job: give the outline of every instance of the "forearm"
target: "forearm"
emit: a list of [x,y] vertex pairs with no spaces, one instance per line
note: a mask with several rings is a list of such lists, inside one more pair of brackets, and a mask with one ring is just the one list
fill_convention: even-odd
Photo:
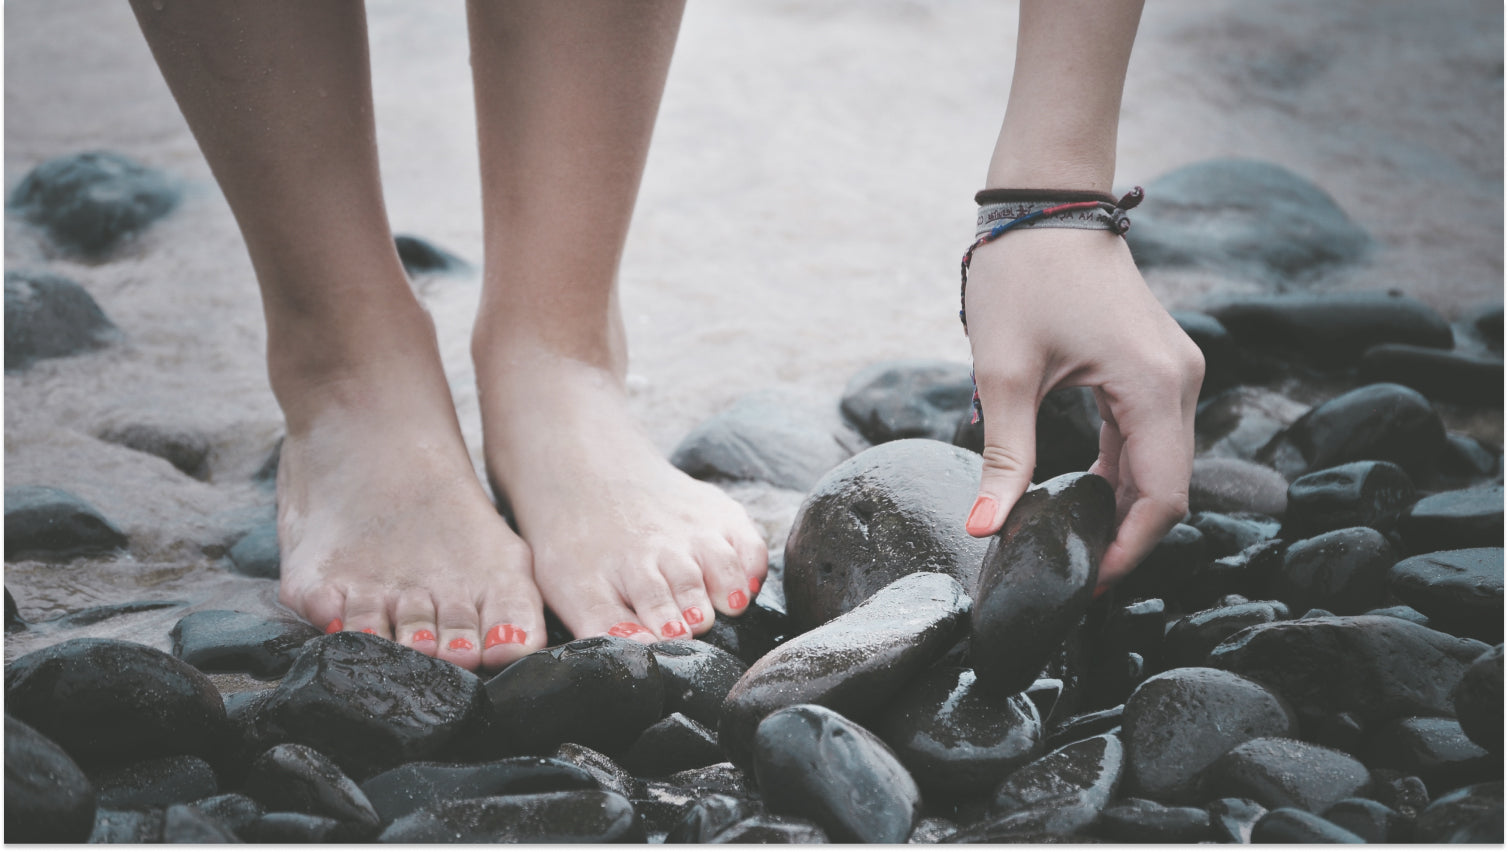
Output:
[[989,167],[986,187],[1083,189],[1110,192],[1114,174],[1118,119],[1126,71],[1144,0],[1022,0],[1017,52],[1006,114]]

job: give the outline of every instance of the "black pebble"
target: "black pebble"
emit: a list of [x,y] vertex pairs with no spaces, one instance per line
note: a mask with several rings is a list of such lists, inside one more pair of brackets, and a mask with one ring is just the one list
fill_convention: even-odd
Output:
[[1246,844],[1250,843],[1254,826],[1268,810],[1254,800],[1241,798],[1223,798],[1210,801],[1206,807],[1210,815],[1210,824],[1215,841],[1221,843]]
[[1284,538],[1303,538],[1346,527],[1365,526],[1383,530],[1390,529],[1399,517],[1417,499],[1414,485],[1402,468],[1389,462],[1373,461],[1358,461],[1309,473],[1293,481],[1288,489],[1288,508],[1282,531]]
[[1192,807],[1172,807],[1143,799],[1127,799],[1113,804],[1101,812],[1095,831],[1107,839],[1118,843],[1198,843],[1207,839],[1210,833],[1210,815],[1206,810]]
[[1469,739],[1456,719],[1441,717],[1407,717],[1389,721],[1370,729],[1361,754],[1367,765],[1374,768],[1385,768],[1420,777],[1431,790],[1445,790],[1502,777],[1502,761],[1494,758],[1484,749]]
[[75,495],[59,489],[43,486],[18,486],[4,489],[6,560],[38,559],[48,561],[65,561],[82,556],[107,554],[125,548],[127,537],[94,507]]
[[1165,634],[1163,648],[1164,661],[1168,668],[1206,666],[1210,652],[1227,639],[1246,628],[1258,624],[1270,623],[1288,617],[1289,609],[1279,601],[1261,601],[1214,607],[1183,616],[1172,623]]
[[468,264],[457,256],[422,238],[410,235],[395,235],[395,246],[403,266],[408,275],[413,276],[429,273],[440,273],[461,270],[467,268]]
[[200,811],[197,807],[187,804],[177,804],[167,808],[164,814],[163,827],[163,842],[189,844],[236,843],[240,840],[232,830]]
[[378,815],[365,793],[328,758],[308,746],[293,743],[275,745],[252,763],[242,787],[243,792],[272,811],[291,811],[330,818],[359,827],[375,831],[379,823]]
[[1414,825],[1412,843],[1484,842],[1502,843],[1504,816],[1503,783],[1499,780],[1464,787],[1441,795],[1420,813]]
[[700,799],[668,834],[664,842],[669,844],[708,843],[725,830],[744,820],[757,815],[762,811],[762,806],[755,800],[720,794],[711,794]]
[[945,442],[951,440],[958,417],[970,409],[973,392],[970,367],[966,364],[948,361],[905,360],[878,363],[865,368],[850,378],[840,400],[841,411],[869,442],[876,444],[907,438],[927,438]]
[[481,764],[410,763],[388,770],[365,781],[360,787],[384,825],[419,808],[432,807],[449,800],[598,788],[597,781],[587,770],[559,759],[533,757],[517,757]]
[[211,445],[205,435],[178,426],[155,423],[130,423],[107,429],[99,435],[101,440],[164,459],[184,474],[199,480],[207,480],[209,476],[208,459]]
[[219,792],[219,783],[213,768],[201,758],[190,754],[144,760],[127,765],[92,771],[90,775],[96,789],[100,807],[118,810],[139,809],[185,803],[215,795]]
[[1251,843],[1315,844],[1330,843],[1365,843],[1363,838],[1313,813],[1298,808],[1284,807],[1269,811],[1253,826]]
[[332,818],[293,812],[270,812],[264,814],[244,827],[239,835],[244,842],[259,844],[305,844],[335,842],[349,842],[352,838],[343,830],[340,822]]
[[748,664],[732,654],[708,643],[692,639],[679,639],[655,643],[649,647],[658,664],[664,685],[665,699],[664,710],[669,713],[679,712],[705,725],[716,728],[721,706],[731,688],[748,668]]
[[396,820],[383,831],[378,840],[387,843],[567,843],[592,844],[642,840],[642,828],[631,803],[617,793],[598,791],[572,791],[458,800],[415,811]]
[[1318,606],[1341,615],[1356,615],[1381,606],[1387,598],[1387,574],[1399,558],[1390,542],[1375,529],[1363,525],[1328,532],[1291,543],[1284,554],[1281,567],[1273,579],[1272,590],[1293,612],[1304,612]]
[[1425,497],[1412,505],[1398,520],[1398,529],[1408,547],[1414,552],[1471,547],[1501,547],[1503,539],[1504,486],[1499,483],[1479,485],[1469,489],[1442,492]]
[[1504,718],[1503,645],[1499,644],[1473,662],[1454,691],[1452,701],[1458,719],[1465,733],[1476,743],[1495,755],[1502,755]]
[[672,714],[647,728],[621,756],[621,763],[638,777],[664,777],[680,771],[712,765],[722,760],[722,753],[713,731],[680,713]]
[[1414,479],[1423,479],[1431,472],[1445,445],[1445,432],[1440,416],[1420,393],[1400,385],[1384,383],[1368,385],[1345,393],[1311,409],[1271,441],[1258,454],[1257,461],[1272,465],[1292,480],[1309,471],[1321,470],[1354,461],[1387,461],[1398,465]]
[[262,677],[277,677],[286,672],[305,643],[322,634],[309,624],[289,618],[268,619],[248,613],[219,610],[202,610],[187,615],[176,624],[171,633],[174,655],[204,672],[246,672]]
[[20,617],[18,608],[14,598],[7,587],[4,591],[5,609],[5,633],[8,634],[26,629],[27,623]]
[[1445,550],[1406,558],[1391,567],[1386,588],[1400,600],[1429,617],[1432,627],[1454,634],[1493,643],[1500,643],[1503,637],[1504,551],[1500,546]]
[[1405,843],[1412,823],[1396,811],[1377,801],[1365,798],[1348,798],[1331,805],[1322,815],[1327,820],[1355,834],[1368,843]]
[[755,815],[732,826],[712,839],[709,843],[738,845],[759,844],[818,844],[830,842],[828,835],[816,822],[796,817],[773,815]]
[[1366,767],[1350,755],[1307,742],[1279,737],[1263,737],[1249,740],[1236,746],[1209,766],[1201,782],[1206,795],[1218,797],[1243,797],[1253,799],[1270,808],[1292,807],[1318,813],[1338,801],[1365,793],[1370,785],[1370,776]]
[[5,368],[7,372],[23,370],[39,360],[76,355],[102,348],[120,340],[123,336],[84,288],[70,279],[52,274],[34,271],[10,271],[5,274]]
[[31,727],[7,714],[5,718],[5,806],[4,839],[6,843],[82,843],[90,837],[94,826],[97,800],[93,786],[85,774],[63,749]]

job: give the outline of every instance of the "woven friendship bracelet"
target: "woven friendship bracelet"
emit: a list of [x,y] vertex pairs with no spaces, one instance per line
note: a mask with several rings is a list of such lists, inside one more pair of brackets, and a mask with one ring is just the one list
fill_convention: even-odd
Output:
[[[1118,200],[1112,196],[1100,193],[1068,190],[990,189],[980,191],[974,198],[979,207],[975,241],[969,246],[961,261],[960,316],[966,336],[968,332],[965,301],[969,267],[974,252],[1013,229],[1043,227],[1107,230],[1123,236],[1131,224],[1126,212],[1141,203],[1145,196],[1143,189],[1139,185]],[[971,423],[978,423],[982,414],[976,382],[972,401],[973,413]]]

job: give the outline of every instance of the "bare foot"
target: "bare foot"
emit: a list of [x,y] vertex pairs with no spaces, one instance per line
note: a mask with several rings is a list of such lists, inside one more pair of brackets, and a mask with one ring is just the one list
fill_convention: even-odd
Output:
[[547,347],[516,343],[509,347],[474,345],[484,427],[486,461],[496,491],[507,497],[520,530],[533,553],[536,582],[546,604],[576,636],[616,635],[647,642],[702,634],[711,628],[716,613],[740,615],[756,595],[767,569],[766,546],[742,507],[714,486],[694,480],[669,464],[629,415],[621,374],[551,352]]
[[274,384],[289,423],[278,472],[278,519],[282,558],[281,601],[326,632],[348,630],[374,633],[471,670],[499,668],[545,644],[542,604],[532,578],[528,548],[497,514],[469,461],[428,319],[421,314],[403,323],[407,333],[380,336],[383,351],[346,368],[323,370],[317,381],[274,369]]

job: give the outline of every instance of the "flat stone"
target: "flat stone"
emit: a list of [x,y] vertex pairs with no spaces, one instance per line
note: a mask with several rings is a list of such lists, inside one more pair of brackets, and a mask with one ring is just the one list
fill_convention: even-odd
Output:
[[24,370],[39,360],[77,355],[103,348],[121,340],[123,336],[85,289],[73,280],[61,276],[37,271],[7,271],[5,278],[5,368],[7,372]]
[[29,171],[8,198],[8,207],[42,229],[54,243],[68,252],[92,259],[102,258],[125,239],[141,231],[175,208],[182,194],[177,184],[162,173],[112,151],[91,151],[50,159]]
[[1238,386],[1201,402],[1196,411],[1195,431],[1197,455],[1205,457],[1228,457],[1251,460],[1277,435],[1306,413],[1311,408],[1269,389],[1249,386]]
[[265,808],[253,799],[241,793],[229,793],[210,797],[192,802],[191,806],[203,816],[236,835],[266,812]]
[[1504,690],[1503,683],[1503,646],[1500,644],[1475,660],[1467,670],[1452,695],[1453,708],[1464,732],[1474,742],[1495,755],[1501,755],[1503,751]]
[[1255,825],[1252,832],[1252,843],[1316,844],[1341,843],[1365,843],[1363,838],[1313,813],[1298,808],[1284,807],[1268,811]]
[[841,412],[870,443],[877,444],[904,438],[926,438],[946,442],[951,441],[959,416],[971,408],[973,386],[969,364],[934,360],[902,360],[882,362],[862,369],[849,380],[840,401]]
[[[1440,796],[1419,814],[1414,826],[1412,842],[1419,844],[1458,842],[1502,842],[1501,835],[1504,818],[1503,783],[1499,781],[1481,783],[1458,789]],[[1476,838],[1473,831],[1482,826],[1497,829],[1499,839]]]
[[218,779],[212,767],[201,758],[191,755],[176,755],[168,757],[155,758],[92,772],[91,779],[96,790],[99,807],[115,810],[142,809],[190,802],[217,794],[219,790]]
[[1252,842],[1252,832],[1256,824],[1268,810],[1254,800],[1242,798],[1225,798],[1212,800],[1207,806],[1211,821],[1211,829],[1216,843],[1248,844]]
[[1288,617],[1288,608],[1279,601],[1260,601],[1208,608],[1180,618],[1169,626],[1163,645],[1163,661],[1169,669],[1184,667],[1201,667],[1207,665],[1209,653],[1218,645],[1245,628],[1259,624],[1270,623]]
[[208,459],[210,451],[210,440],[203,434],[172,423],[146,422],[132,422],[108,427],[99,434],[101,440],[164,459],[181,472],[196,479],[207,480],[209,476]]
[[1273,576],[1273,592],[1295,612],[1305,612],[1317,606],[1341,615],[1362,614],[1383,604],[1387,596],[1387,578],[1398,557],[1389,541],[1372,527],[1360,526],[1336,530],[1294,542],[1284,553],[1281,569]]
[[386,828],[378,838],[383,843],[572,843],[590,844],[634,841],[642,838],[642,830],[632,805],[626,798],[611,792],[584,790],[457,800],[418,810],[399,818]]
[[664,777],[683,770],[708,766],[723,760],[715,733],[698,722],[678,713],[673,714],[648,727],[621,757],[623,765],[639,777]]
[[695,478],[710,480],[758,481],[800,491],[810,489],[823,475],[862,448],[864,442],[840,423],[836,413],[808,398],[783,391],[757,391],[739,398],[729,408],[716,414],[693,429],[669,456],[673,465]]
[[1195,459],[1190,484],[1190,512],[1254,512],[1282,519],[1287,507],[1289,483],[1281,474],[1271,468],[1238,458],[1206,457]]
[[615,637],[597,637],[578,640],[529,654],[509,666],[485,684],[494,732],[508,754],[548,754],[562,743],[571,742],[610,752],[625,748],[663,715],[665,689],[655,656],[641,643]]
[[292,811],[331,818],[375,831],[380,824],[379,816],[363,790],[328,758],[306,745],[285,743],[274,746],[255,760],[250,767],[242,791],[273,811]]
[[339,821],[332,818],[293,812],[270,812],[264,814],[245,827],[240,834],[244,842],[259,844],[303,844],[352,842],[352,838]]
[[5,718],[5,809],[4,840],[8,843],[82,843],[90,837],[94,827],[97,801],[93,785],[85,774],[62,748],[27,724],[7,714]]
[[1364,798],[1348,798],[1331,805],[1322,815],[1326,820],[1360,837],[1367,843],[1404,843],[1411,824],[1398,812],[1375,800]]
[[820,704],[843,714],[862,715],[874,712],[900,691],[911,679],[938,659],[963,635],[970,600],[956,581],[940,573],[916,573],[894,581],[856,608],[813,630],[793,638],[755,663],[731,690],[723,706],[719,730],[720,743],[735,763],[746,764],[759,722],[778,709],[798,704]]
[[280,579],[280,552],[276,522],[268,522],[252,528],[237,540],[228,553],[232,572],[244,576],[263,579]]
[[1037,834],[1069,835],[1092,824],[1109,802],[1121,778],[1125,762],[1119,738],[1106,734],[1075,742],[1054,751],[1013,772],[995,791],[992,813],[1005,816],[991,821],[990,832],[1003,836]]
[[1439,717],[1407,717],[1392,720],[1369,730],[1366,744],[1360,753],[1368,767],[1390,769],[1420,777],[1431,790],[1448,790],[1476,782],[1502,777],[1502,761],[1493,759],[1486,750],[1469,739],[1456,719]]
[[1407,474],[1398,466],[1388,462],[1362,461],[1341,465],[1307,474],[1296,479],[1288,489],[1289,510],[1283,529],[1284,537],[1303,538],[1346,527],[1365,526],[1387,531],[1416,499],[1415,487]]
[[1400,517],[1398,523],[1399,532],[1410,549],[1419,552],[1467,547],[1502,547],[1503,540],[1504,485],[1499,483],[1482,485],[1468,489],[1442,492],[1422,498]]
[[1143,799],[1126,799],[1112,805],[1101,812],[1095,831],[1111,841],[1121,843],[1198,843],[1208,839],[1210,832],[1210,814],[1204,809],[1188,807],[1172,807]]
[[479,764],[408,763],[369,778],[360,788],[384,825],[418,809],[437,806],[444,801],[598,788],[595,777],[583,768],[559,759],[535,757],[515,757]]
[[1248,600],[1271,597],[1272,591],[1272,579],[1281,569],[1285,548],[1283,541],[1275,538],[1260,540],[1233,554],[1214,559],[1198,567],[1182,589],[1178,601],[1184,610],[1195,610],[1212,606],[1233,596]]
[[803,703],[772,713],[759,724],[753,747],[753,768],[767,806],[775,811],[811,818],[837,842],[901,843],[907,839],[921,811],[920,790],[893,753],[879,738],[831,709]]
[[[1399,465],[1412,479],[1427,476],[1444,450],[1445,438],[1443,422],[1428,400],[1416,391],[1397,384],[1381,383],[1363,386],[1333,398],[1311,409],[1276,437],[1258,453],[1256,461],[1272,466],[1292,480],[1309,471],[1321,470],[1354,461],[1386,461]],[[1290,513],[1293,499],[1290,493]]]
[[79,628],[96,624],[122,616],[143,612],[187,606],[189,601],[179,600],[143,600],[117,603],[85,608],[45,621],[49,627]]
[[1208,312],[1222,323],[1243,347],[1257,348],[1326,368],[1354,365],[1361,361],[1365,352],[1378,344],[1398,343],[1447,349],[1454,343],[1450,326],[1439,314],[1420,301],[1400,295],[1372,292],[1297,294],[1245,297],[1223,300],[1209,307]]
[[1367,768],[1350,755],[1302,741],[1278,737],[1262,737],[1241,742],[1208,766],[1202,782],[1206,795],[1214,797],[1242,797],[1252,799],[1271,809],[1291,807],[1317,813],[1344,799],[1364,794],[1371,783]]
[[1122,720],[1127,766],[1124,792],[1169,804],[1196,803],[1199,783],[1204,771],[1234,747],[1259,737],[1290,736],[1296,731],[1295,720],[1279,698],[1263,686],[1245,678],[1212,668],[1179,668],[1146,679],[1128,699]]
[[979,576],[970,632],[971,652],[979,687],[1007,693],[1025,690],[1065,641],[1088,607],[1097,581],[1099,561],[1115,532],[1115,497],[1109,483],[1096,475],[1067,474],[1028,489],[1012,509],[1001,530],[990,541]]
[[164,812],[163,827],[163,843],[200,844],[223,843],[236,843],[240,841],[235,833],[190,804],[176,804],[168,807]]
[[1493,643],[1501,642],[1503,637],[1504,551],[1500,546],[1439,551],[1410,557],[1392,566],[1387,579],[1388,590],[1399,599],[1428,616],[1432,627],[1454,634]]
[[1504,368],[1502,358],[1423,346],[1396,344],[1382,344],[1368,349],[1362,357],[1359,380],[1366,383],[1385,382],[1399,384],[1416,390],[1433,400],[1447,401],[1487,407],[1503,405]]
[[249,613],[220,610],[202,610],[187,615],[174,626],[171,634],[174,655],[204,672],[245,672],[262,677],[278,677],[286,672],[305,643],[321,634],[317,629],[304,622],[289,618],[270,619]]
[[1048,750],[1055,750],[1069,744],[1098,735],[1109,733],[1120,734],[1124,710],[1124,704],[1113,707],[1084,713],[1069,717],[1053,728],[1047,743]]
[[407,234],[399,234],[394,237],[395,247],[406,273],[411,277],[429,274],[448,273],[466,270],[471,266],[460,257],[423,238]]
[[48,561],[65,561],[82,556],[107,554],[125,548],[127,537],[94,507],[80,498],[64,490],[43,486],[17,486],[4,489],[6,560],[38,559]]
[[1186,523],[1200,531],[1204,539],[1204,553],[1210,560],[1237,554],[1246,549],[1278,536],[1281,527],[1278,521],[1267,516],[1248,513],[1225,513],[1202,512],[1192,515]]
[[718,723],[722,703],[733,686],[748,668],[748,664],[731,654],[707,643],[692,639],[679,639],[655,643],[649,647],[659,667],[664,687],[664,712],[682,714],[714,729]]
[[64,748],[85,767],[181,754],[195,754],[212,758],[219,754],[229,731],[220,695],[206,676],[170,655],[144,645],[107,639],[71,639],[26,655],[8,664],[5,674],[6,710]]
[[977,493],[982,462],[976,454],[942,443],[919,438],[893,441],[865,450],[827,473],[810,491],[795,517],[785,549],[785,593],[794,630],[808,630],[850,610],[897,579],[918,572],[936,572],[950,576],[967,588],[973,588],[987,543],[968,535],[963,524]]

